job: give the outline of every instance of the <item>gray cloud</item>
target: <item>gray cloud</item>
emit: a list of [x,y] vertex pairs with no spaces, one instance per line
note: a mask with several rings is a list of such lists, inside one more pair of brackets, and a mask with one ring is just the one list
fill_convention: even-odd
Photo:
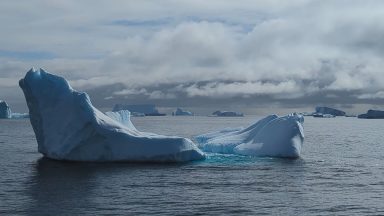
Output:
[[384,99],[384,91],[379,91],[375,93],[370,93],[358,95],[357,98],[362,99]]

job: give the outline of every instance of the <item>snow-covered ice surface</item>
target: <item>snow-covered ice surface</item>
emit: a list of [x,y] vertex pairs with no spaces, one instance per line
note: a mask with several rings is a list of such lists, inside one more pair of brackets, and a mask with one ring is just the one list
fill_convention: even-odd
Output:
[[264,118],[244,129],[242,128],[226,129],[210,133],[200,135],[195,137],[195,139],[202,150],[208,152],[257,156],[284,157],[296,158],[300,156],[302,146],[304,139],[303,125],[304,120],[303,116],[296,114],[291,114],[286,116],[280,117],[276,115],[270,115]]
[[86,93],[75,91],[64,78],[50,74],[41,69],[37,70],[31,69],[24,78],[20,80],[19,84],[23,91],[29,108],[30,120],[34,130],[38,144],[38,151],[48,158],[61,160],[82,161],[121,161],[144,162],[179,162],[204,159],[205,155],[193,142],[188,139],[179,137],[158,135],[140,132],[130,123],[129,116],[125,115],[124,111],[113,114],[105,115],[93,106],[88,95]]

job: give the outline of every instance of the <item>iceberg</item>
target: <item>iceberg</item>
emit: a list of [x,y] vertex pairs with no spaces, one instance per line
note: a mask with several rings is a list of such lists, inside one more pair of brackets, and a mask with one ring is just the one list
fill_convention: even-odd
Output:
[[243,113],[230,111],[222,111],[218,110],[212,113],[213,116],[224,117],[243,117],[244,115]]
[[114,112],[121,110],[128,110],[134,114],[138,113],[138,116],[143,116],[141,115],[148,116],[163,116],[167,115],[164,113],[160,113],[154,104],[136,104],[132,105],[122,104],[115,104],[114,108],[113,109]]
[[343,111],[337,109],[326,107],[316,107],[315,109],[315,113],[327,114],[335,116],[345,116],[346,113]]
[[145,114],[143,113],[133,112],[132,111],[131,116],[136,117],[145,117]]
[[165,136],[140,132],[130,122],[129,115],[126,111],[104,114],[93,106],[88,95],[83,92],[79,92],[73,89],[64,78],[48,73],[42,69],[36,70],[32,68],[19,83],[24,93],[29,110],[31,124],[35,133],[38,145],[38,151],[48,158],[60,160],[79,161],[93,161],[102,162],[119,161],[142,162],[180,162],[204,159],[205,155],[190,139],[173,136]]
[[4,101],[0,100],[0,119],[18,119],[29,118],[29,114],[27,113],[16,113],[12,112],[8,104]]
[[198,145],[203,151],[210,152],[228,154],[236,154],[254,156],[284,157],[291,158],[296,158],[300,156],[301,151],[304,139],[304,134],[303,129],[304,117],[295,113],[286,116],[280,117],[276,115],[270,115],[262,119],[246,128],[227,129],[197,136],[195,138]]
[[8,104],[4,101],[0,100],[0,119],[8,119],[12,117],[12,113],[10,108]]
[[11,118],[14,119],[18,119],[29,118],[29,114],[27,113],[12,113],[12,114]]
[[195,115],[193,113],[189,111],[185,111],[180,108],[177,108],[175,112],[172,113],[173,116],[191,116]]
[[365,119],[384,119],[384,111],[378,110],[368,110],[367,113],[358,115],[358,118]]
[[327,114],[319,113],[315,113],[311,115],[316,118],[332,118],[337,117],[335,115]]

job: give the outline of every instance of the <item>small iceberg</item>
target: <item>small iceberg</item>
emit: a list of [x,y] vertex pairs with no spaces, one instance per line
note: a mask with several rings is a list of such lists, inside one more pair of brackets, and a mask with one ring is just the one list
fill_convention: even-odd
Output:
[[133,112],[132,111],[131,116],[136,117],[145,117],[145,114],[143,113]]
[[315,109],[315,113],[320,113],[326,115],[326,114],[334,116],[344,116],[347,114],[344,111],[328,107],[316,107]]
[[222,111],[218,110],[212,113],[213,116],[222,117],[243,117],[244,115],[243,113],[231,111]]
[[358,115],[358,118],[365,119],[384,119],[384,111],[378,110],[368,110],[367,113]]
[[335,118],[336,116],[329,114],[318,113],[314,113],[312,116],[316,118]]
[[177,108],[175,112],[172,113],[173,116],[192,116],[195,114],[189,111],[185,111],[180,108]]
[[156,107],[156,105],[154,104],[135,104],[131,105],[125,104],[115,104],[114,108],[113,109],[114,112],[121,110],[129,110],[132,114],[134,116],[141,116],[139,117],[146,116],[164,116],[167,114],[163,113],[160,113]]
[[264,118],[246,128],[225,129],[220,131],[201,135],[195,137],[199,147],[204,151],[209,152],[229,154],[235,154],[255,156],[285,157],[290,158],[298,158],[300,155],[304,139],[303,125],[304,117],[295,113],[286,116],[280,117],[276,115],[271,115]]
[[0,119],[20,119],[29,118],[29,114],[27,113],[18,113],[12,112],[9,105],[4,101],[0,100]]
[[12,117],[10,118],[15,119],[20,119],[29,118],[29,114],[27,113],[12,113]]
[[190,139],[173,136],[165,136],[140,132],[131,124],[129,112],[125,111],[104,114],[93,106],[88,95],[83,92],[79,92],[73,89],[64,78],[48,73],[42,69],[36,70],[32,69],[18,82],[24,93],[28,105],[31,123],[35,133],[38,145],[38,151],[48,158],[60,160],[79,161],[94,161],[98,162],[119,161],[142,162],[180,162],[204,159],[205,155]]
[[12,116],[12,112],[8,104],[4,101],[0,100],[0,119],[10,119]]

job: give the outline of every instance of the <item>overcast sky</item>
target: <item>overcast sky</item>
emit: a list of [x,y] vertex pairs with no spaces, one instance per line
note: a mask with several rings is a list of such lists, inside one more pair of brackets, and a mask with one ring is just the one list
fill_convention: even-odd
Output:
[[383,108],[384,101],[384,1],[356,0],[290,0],[241,1],[195,0],[164,0],[160,1],[122,0],[101,1],[95,0],[84,1],[70,0],[1,0],[0,5],[0,98],[21,111],[26,108],[23,95],[18,86],[18,81],[30,67],[41,67],[52,73],[64,76],[74,88],[89,92],[95,105],[107,109],[117,103],[155,103],[161,106],[201,107],[216,108],[224,107],[255,108],[272,107],[298,109],[320,105],[328,105],[363,112],[365,108]]

